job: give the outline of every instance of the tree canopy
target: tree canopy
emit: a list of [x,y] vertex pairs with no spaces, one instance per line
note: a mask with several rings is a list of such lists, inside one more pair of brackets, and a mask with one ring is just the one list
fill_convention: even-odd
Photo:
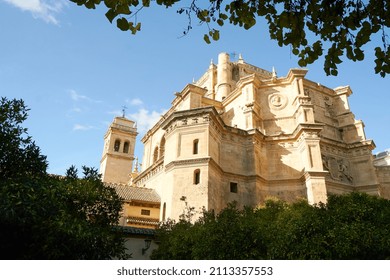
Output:
[[160,245],[152,254],[152,259],[240,259],[244,260],[253,259],[329,259],[333,260],[346,259],[390,259],[390,201],[362,193],[353,193],[339,196],[331,195],[327,203],[313,206],[302,200],[292,204],[279,201],[269,200],[263,207],[238,209],[234,202],[217,214],[211,211],[203,213],[203,217],[194,223],[189,222],[187,218],[177,222],[169,220],[161,225],[157,232],[157,239]]
[[47,174],[47,161],[29,135],[27,129],[22,126],[22,122],[27,118],[28,109],[22,100],[1,98],[0,103],[0,237],[0,259],[96,259],[127,258],[121,233],[115,229],[122,206],[122,201],[113,189],[103,185],[98,175],[97,170],[93,168],[83,167],[83,179],[78,179],[77,170],[74,166],[68,169],[65,177]]
[[390,25],[390,2],[386,0],[323,0],[319,1],[303,0],[236,0],[232,1],[216,0],[203,1],[193,0],[187,2],[176,0],[126,0],[122,1],[106,0],[69,0],[92,10],[103,2],[107,9],[106,16],[110,22],[116,21],[117,27],[124,31],[129,31],[134,34],[141,30],[141,25],[136,16],[142,9],[154,4],[168,8],[176,7],[178,13],[188,17],[188,25],[184,34],[188,33],[192,29],[194,17],[199,23],[207,25],[207,31],[203,38],[207,43],[220,38],[220,29],[226,22],[248,29],[254,26],[261,17],[267,21],[270,38],[277,41],[279,46],[290,46],[293,54],[299,57],[299,65],[303,67],[314,62],[321,56],[325,55],[324,69],[327,75],[338,75],[337,66],[345,58],[354,61],[360,61],[365,59],[364,46],[377,34],[381,39],[381,43],[372,47],[375,54],[375,73],[379,73],[383,77],[390,72],[390,54],[388,32]]

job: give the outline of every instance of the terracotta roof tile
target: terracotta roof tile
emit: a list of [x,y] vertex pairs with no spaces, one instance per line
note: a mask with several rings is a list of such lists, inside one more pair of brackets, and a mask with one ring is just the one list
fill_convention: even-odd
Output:
[[153,189],[136,187],[129,186],[127,185],[110,183],[106,183],[106,185],[115,188],[116,191],[121,198],[127,201],[142,201],[155,203],[159,203],[162,201],[161,200],[158,194]]
[[149,225],[157,226],[159,224],[159,220],[158,219],[148,218],[139,217],[127,216],[126,219],[127,223],[132,223],[136,224]]

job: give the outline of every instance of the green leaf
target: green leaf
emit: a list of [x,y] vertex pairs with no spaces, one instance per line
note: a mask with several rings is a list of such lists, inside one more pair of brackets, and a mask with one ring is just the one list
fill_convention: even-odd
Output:
[[104,0],[105,5],[109,8],[114,8],[116,6],[117,0]]
[[116,13],[118,14],[122,14],[129,15],[131,12],[129,6],[126,4],[120,4],[122,5],[118,5],[116,8]]
[[129,30],[129,23],[126,19],[122,17],[122,18],[117,19],[117,27],[123,31],[125,31]]
[[141,30],[141,24],[140,22],[138,23],[137,24],[135,27],[131,21],[129,29],[133,35],[137,33],[137,32]]
[[331,75],[336,76],[338,75],[338,73],[337,69],[333,69],[330,71]]
[[217,30],[213,30],[212,37],[212,38],[214,41],[218,41],[220,37],[219,31]]
[[301,59],[298,61],[298,65],[301,67],[303,67],[307,66],[307,62],[303,59]]
[[206,43],[209,44],[211,43],[209,36],[206,34],[205,33],[203,38]]
[[226,14],[222,13],[220,13],[219,16],[222,20],[224,20],[228,19],[228,16]]
[[84,5],[89,9],[95,9],[95,3],[92,1],[86,1]]
[[354,50],[356,59],[360,61],[364,59],[364,54],[362,50],[358,48],[357,48]]
[[105,15],[110,22],[112,23],[112,22],[117,15],[118,15],[113,9],[109,9]]

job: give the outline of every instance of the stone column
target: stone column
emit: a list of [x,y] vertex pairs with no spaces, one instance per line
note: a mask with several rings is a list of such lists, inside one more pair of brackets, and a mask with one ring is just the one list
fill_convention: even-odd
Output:
[[231,85],[230,85],[232,78],[232,72],[229,55],[226,53],[222,53],[218,55],[217,77],[216,96],[216,100],[221,101],[225,98],[227,97],[231,90]]

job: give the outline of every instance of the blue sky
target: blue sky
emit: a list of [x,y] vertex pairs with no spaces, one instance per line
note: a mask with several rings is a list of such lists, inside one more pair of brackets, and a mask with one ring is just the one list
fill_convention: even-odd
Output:
[[[122,106],[126,106],[126,116],[138,123],[139,135],[135,155],[142,159],[143,146],[140,140],[148,128],[169,108],[175,92],[182,90],[186,84],[198,79],[207,69],[211,59],[216,61],[219,52],[241,53],[245,61],[269,71],[274,66],[279,76],[286,76],[289,69],[298,67],[297,60],[292,54],[289,47],[280,48],[275,41],[270,40],[265,25],[261,22],[249,31],[232,26],[224,26],[221,30],[221,39],[208,45],[203,40],[203,34],[208,31],[205,26],[195,26],[188,36],[181,37],[187,23],[185,16],[176,14],[175,9],[166,10],[160,6],[142,10],[138,15],[138,20],[142,22],[142,31],[135,36],[119,30],[104,17],[105,9],[88,10],[66,0],[49,1],[39,0],[0,0],[0,94],[9,98],[23,98],[31,111],[25,124],[34,140],[48,158],[50,173],[63,174],[72,163],[79,168],[83,165],[99,167],[103,146],[103,136],[114,117],[121,114]],[[382,78],[374,73],[373,50],[366,48],[366,61],[356,63],[345,61],[339,68],[339,75],[335,77],[324,75],[322,59],[308,66],[307,78],[332,88],[349,84],[354,92],[349,101],[356,118],[364,121],[367,139],[373,139],[377,147],[374,153],[390,148],[390,111],[389,77]]]

